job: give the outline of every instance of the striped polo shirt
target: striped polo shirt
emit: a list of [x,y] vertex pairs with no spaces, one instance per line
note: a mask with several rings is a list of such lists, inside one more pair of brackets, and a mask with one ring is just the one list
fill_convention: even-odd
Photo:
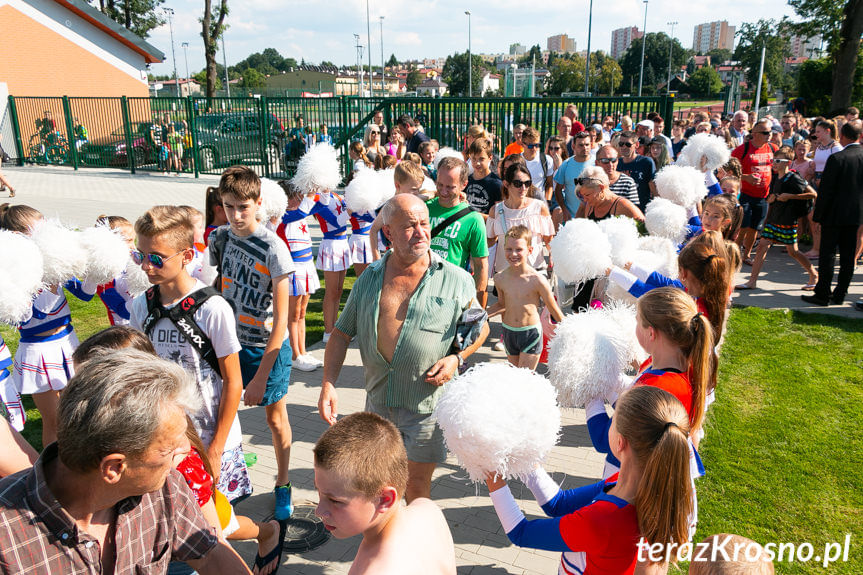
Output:
[[335,327],[350,337],[356,336],[364,367],[365,387],[372,404],[382,407],[404,408],[420,414],[431,414],[444,387],[430,385],[424,381],[426,371],[438,360],[452,353],[457,324],[463,312],[471,306],[476,294],[473,280],[467,272],[443,260],[431,251],[431,264],[408,302],[408,308],[395,349],[392,363],[387,362],[378,351],[377,332],[380,298],[387,263],[391,255],[391,251],[367,268],[354,285]]

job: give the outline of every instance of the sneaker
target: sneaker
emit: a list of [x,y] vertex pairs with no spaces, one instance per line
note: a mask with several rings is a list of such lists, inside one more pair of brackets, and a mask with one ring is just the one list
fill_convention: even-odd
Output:
[[499,340],[493,344],[492,349],[495,351],[505,351],[505,347],[503,341]]
[[289,518],[292,514],[293,509],[292,500],[292,492],[291,485],[289,482],[287,485],[281,486],[277,486],[274,488],[275,496],[275,507],[274,518],[278,521],[283,521]]
[[298,356],[292,363],[292,367],[301,370],[299,371],[310,372],[314,371],[320,366],[308,360],[307,356]]
[[322,338],[322,342],[326,344],[329,341],[330,337],[331,334],[326,332],[325,332]]
[[305,354],[301,357],[304,357],[308,362],[317,366],[318,367],[322,367],[324,362],[316,358],[310,354]]

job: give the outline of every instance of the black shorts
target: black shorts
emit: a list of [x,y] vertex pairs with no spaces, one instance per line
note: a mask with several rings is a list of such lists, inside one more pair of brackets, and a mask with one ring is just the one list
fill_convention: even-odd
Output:
[[743,215],[741,225],[741,229],[754,229],[761,232],[767,216],[768,210],[768,203],[766,198],[757,198],[740,193],[739,202],[743,210]]

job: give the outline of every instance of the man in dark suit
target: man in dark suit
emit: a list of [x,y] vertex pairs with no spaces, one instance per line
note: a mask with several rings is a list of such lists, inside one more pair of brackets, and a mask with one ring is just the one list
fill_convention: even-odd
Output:
[[[848,122],[842,126],[840,142],[845,148],[829,157],[823,172],[813,215],[814,221],[820,224],[822,232],[819,253],[819,279],[812,295],[800,296],[805,302],[822,306],[843,304],[854,272],[854,259],[858,227],[863,223],[863,149],[858,142],[861,135],[860,122]],[[831,290],[837,247],[840,255],[840,268],[836,287]]]

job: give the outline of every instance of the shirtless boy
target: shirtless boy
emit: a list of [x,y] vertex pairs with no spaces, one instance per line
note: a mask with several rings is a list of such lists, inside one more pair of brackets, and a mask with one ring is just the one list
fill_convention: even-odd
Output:
[[558,322],[563,319],[563,314],[554,298],[548,281],[527,262],[532,249],[531,242],[532,235],[528,228],[518,225],[506,231],[504,247],[508,267],[494,276],[494,284],[497,290],[498,301],[488,308],[489,317],[503,313],[503,340],[509,362],[518,367],[536,369],[542,349],[542,328],[540,323],[539,308],[541,302],[547,306],[553,319]]
[[408,460],[400,433],[392,423],[371,412],[361,412],[344,417],[323,434],[314,448],[315,483],[319,496],[316,514],[335,538],[344,539],[361,533],[363,538],[350,570],[349,575],[368,574],[382,575],[393,574],[454,575],[456,571],[453,540],[445,519],[439,508],[429,499],[419,498],[406,505],[402,501],[408,478]]

